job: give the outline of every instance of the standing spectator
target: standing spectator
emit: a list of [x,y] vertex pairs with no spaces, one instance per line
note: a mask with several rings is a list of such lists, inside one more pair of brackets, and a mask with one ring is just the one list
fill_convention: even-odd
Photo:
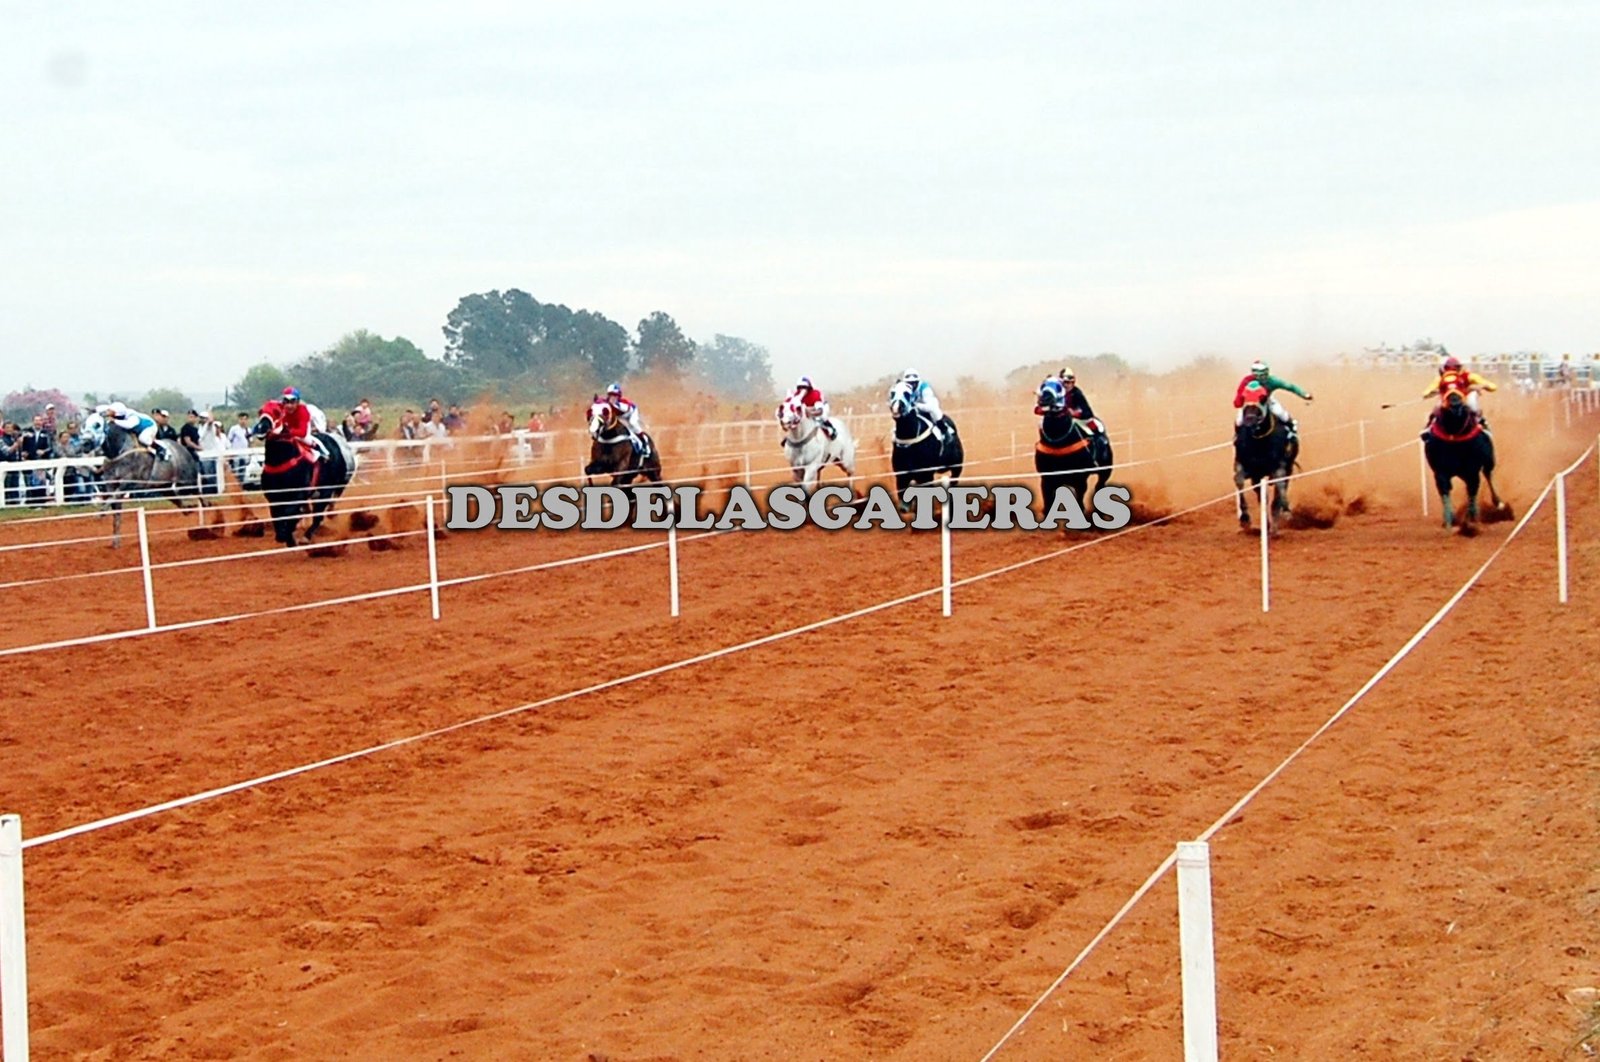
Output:
[[443,419],[443,427],[448,434],[462,434],[466,428],[466,421],[457,405],[450,405],[448,414]]
[[546,441],[542,436],[545,430],[544,420],[540,416],[536,410],[531,410],[526,426],[526,429],[534,435],[529,439],[530,454],[535,458],[543,456]]
[[511,434],[514,428],[514,419],[509,410],[502,412],[496,426],[496,434],[503,435]]
[[222,430],[221,426],[210,413],[201,414],[200,435],[200,450],[202,491],[219,492],[222,466],[222,456],[228,451],[228,441]]
[[57,411],[54,403],[47,403],[44,409],[43,414],[44,419],[43,428],[53,436],[57,434],[58,430],[57,421]]
[[230,460],[230,464],[236,476],[242,479],[248,466],[248,457],[244,456],[250,448],[249,435],[249,413],[241,411],[237,413],[236,423],[228,429],[226,450],[237,455]]
[[[63,497],[68,500],[75,500],[92,495],[91,480],[83,467],[72,466],[64,468],[58,473],[62,477]],[[56,436],[56,448],[58,457],[67,458],[75,458],[82,455],[82,443],[76,430],[76,424],[72,423],[65,429],[58,432]]]
[[407,408],[402,415],[399,427],[399,437],[408,440],[414,440],[420,436],[420,422],[414,409]]
[[357,436],[360,440],[369,441],[377,439],[380,425],[380,418],[373,412],[369,399],[363,397],[357,405],[356,425],[358,432]]
[[155,420],[157,427],[155,439],[160,440],[178,440],[178,431],[170,424],[170,413],[164,409],[156,408],[151,411],[151,416]]
[[[34,415],[31,427],[20,435],[19,446],[20,460],[25,461],[40,461],[49,460],[55,456],[54,436],[44,429],[44,415]],[[25,505],[40,505],[44,503],[50,479],[46,470],[34,469],[26,474]]]
[[[0,423],[0,462],[9,464],[21,461],[22,432],[15,421]],[[24,473],[18,471],[6,470],[0,473],[0,490],[6,505],[22,504],[24,492]]]
[[187,411],[185,423],[178,432],[179,443],[186,449],[198,460],[201,447],[201,431],[200,414],[196,409],[191,409]]

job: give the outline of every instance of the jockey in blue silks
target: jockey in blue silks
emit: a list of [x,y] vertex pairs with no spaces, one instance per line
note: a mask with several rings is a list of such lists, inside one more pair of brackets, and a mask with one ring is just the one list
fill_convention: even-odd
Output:
[[123,403],[119,401],[97,410],[106,421],[117,425],[134,436],[142,447],[149,448],[153,445],[158,427],[153,418],[142,412],[131,409]]
[[907,369],[901,376],[900,381],[909,387],[913,408],[927,415],[932,423],[935,435],[942,443],[947,437],[953,427],[943,411],[930,383],[922,379],[915,369]]

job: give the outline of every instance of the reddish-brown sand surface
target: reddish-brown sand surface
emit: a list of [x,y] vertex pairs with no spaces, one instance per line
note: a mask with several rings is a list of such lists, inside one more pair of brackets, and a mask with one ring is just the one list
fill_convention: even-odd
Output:
[[[36,1058],[980,1059],[1180,842],[1205,829],[1331,716],[1507,538],[1508,522],[1459,538],[1420,516],[1415,444],[1366,465],[1296,482],[1298,502],[1339,516],[1331,529],[1286,531],[1272,543],[1272,611],[1261,614],[1257,546],[1222,505],[956,589],[950,619],[935,596],[130,823],[29,848],[26,858],[32,1041]],[[1547,503],[1437,631],[1212,839],[1221,1046],[1225,1057],[1464,1059],[1572,1058],[1593,1016],[1565,993],[1600,982],[1594,712],[1600,513],[1593,459],[1569,483],[1572,603],[1556,603],[1554,505]],[[664,549],[447,588],[435,623],[424,592],[0,659],[0,810],[20,813],[30,837],[619,678],[938,586],[938,535],[804,530],[684,540],[682,617],[669,619]],[[1182,1045],[1175,885],[1169,874],[996,1055],[1002,1059],[1178,1059]],[[157,612],[163,624],[423,582],[423,543],[320,560],[247,539],[187,540],[187,517],[153,518],[155,562],[251,552],[252,559],[156,571]],[[137,573],[4,589],[2,648],[142,625]],[[1519,511],[1594,437],[1595,419],[1567,426],[1551,399],[1500,403],[1501,488]],[[438,544],[445,579],[661,539],[618,533],[455,533]],[[1129,470],[1135,498],[1164,511],[1227,492],[1227,453]],[[1307,469],[1356,456],[1355,394],[1330,383],[1304,416]],[[953,537],[958,580],[1092,538],[968,532]],[[48,578],[137,562],[96,542],[0,555],[0,582]],[[1216,440],[1159,443],[1170,407],[1122,395],[1104,404],[1114,428],[1138,423],[1148,458]],[[1369,452],[1414,439],[1420,408],[1379,416],[1367,400]],[[95,520],[0,526],[0,545],[105,532]],[[972,420],[969,454],[1004,453],[1022,416]],[[754,453],[758,471],[778,452],[769,438]]]

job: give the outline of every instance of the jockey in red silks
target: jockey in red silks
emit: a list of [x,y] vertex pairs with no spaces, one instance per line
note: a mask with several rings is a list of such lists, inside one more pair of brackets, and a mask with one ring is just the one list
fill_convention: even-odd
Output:
[[809,376],[803,376],[798,379],[794,388],[784,401],[793,404],[817,422],[823,433],[830,439],[837,438],[837,429],[831,422],[829,405],[820,389],[816,388]]
[[273,419],[277,426],[267,434],[268,440],[286,441],[294,443],[307,458],[315,462],[324,460],[327,456],[320,443],[311,433],[312,419],[310,409],[302,402],[298,388],[286,387],[279,399],[268,401],[261,410]]

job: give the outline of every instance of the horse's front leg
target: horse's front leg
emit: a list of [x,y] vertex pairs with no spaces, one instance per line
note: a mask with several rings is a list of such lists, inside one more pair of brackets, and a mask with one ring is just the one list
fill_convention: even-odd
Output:
[[1466,478],[1467,504],[1467,522],[1477,522],[1479,518],[1478,497],[1480,486],[1480,476],[1476,473],[1471,473]]
[[1250,518],[1247,498],[1246,477],[1243,466],[1236,462],[1234,473],[1234,480],[1237,492],[1237,501],[1238,521],[1241,527],[1246,529],[1250,528]]

